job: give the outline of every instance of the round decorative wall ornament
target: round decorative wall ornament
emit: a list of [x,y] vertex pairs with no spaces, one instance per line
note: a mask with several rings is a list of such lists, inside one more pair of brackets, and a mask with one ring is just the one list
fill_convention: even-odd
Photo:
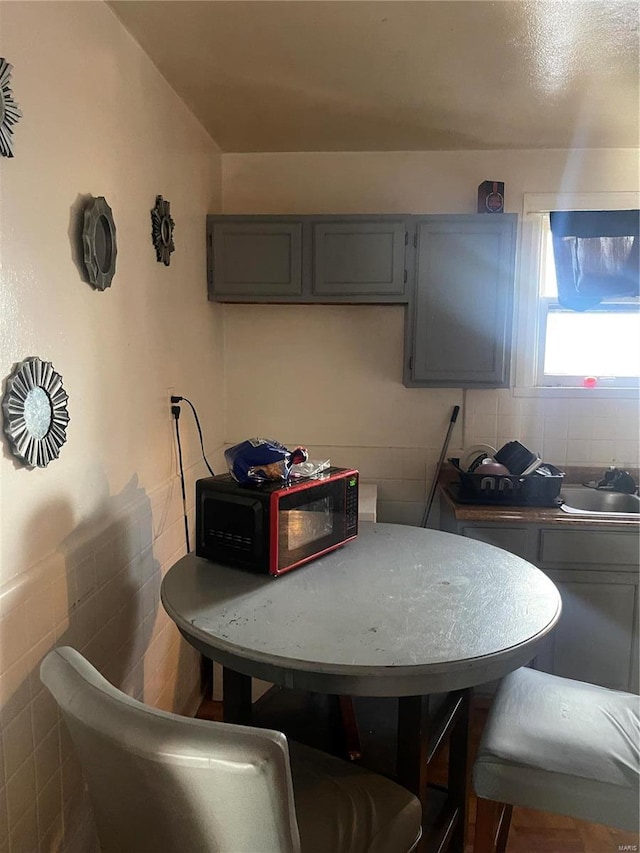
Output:
[[13,127],[23,115],[14,99],[10,85],[11,74],[13,66],[0,56],[0,156],[13,157],[12,139]]
[[66,441],[66,428],[70,419],[67,408],[68,396],[64,389],[61,375],[55,371],[52,364],[35,357],[25,359],[14,370],[7,382],[1,406],[3,417],[3,428],[9,442],[12,453],[28,465],[35,467],[46,467],[51,461],[59,456],[60,449]]
[[111,286],[112,280],[115,273],[117,249],[116,238],[116,229],[111,209],[104,197],[98,197],[91,200],[85,208],[82,238],[85,265],[88,273],[90,283],[97,289],[102,291]]
[[164,263],[167,267],[170,263],[170,255],[175,249],[173,238],[174,221],[170,214],[170,202],[163,200],[162,195],[157,195],[155,207],[151,210],[152,228],[152,238],[156,253],[157,261]]

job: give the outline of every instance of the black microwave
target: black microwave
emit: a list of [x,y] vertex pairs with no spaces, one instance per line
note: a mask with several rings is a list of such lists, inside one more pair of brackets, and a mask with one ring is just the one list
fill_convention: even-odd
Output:
[[228,474],[200,479],[196,482],[196,555],[210,560],[277,576],[318,557],[355,538],[358,532],[358,492],[359,476],[357,470],[331,467],[312,477],[288,482],[268,482],[255,485],[240,485]]

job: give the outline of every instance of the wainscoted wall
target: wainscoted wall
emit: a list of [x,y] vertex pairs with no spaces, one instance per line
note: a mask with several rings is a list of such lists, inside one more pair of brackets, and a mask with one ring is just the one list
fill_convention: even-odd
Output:
[[[227,436],[238,441],[256,434],[279,439],[288,445],[304,444],[314,458],[329,458],[333,464],[358,467],[363,480],[378,483],[378,520],[416,525],[421,520],[430,483],[440,453],[454,405],[461,405],[461,412],[452,434],[447,456],[457,456],[463,448],[480,442],[496,447],[516,438],[554,465],[639,466],[639,401],[632,399],[558,399],[516,397],[510,390],[408,389],[402,385],[404,310],[401,306],[290,306],[224,305],[227,401]],[[435,506],[429,526],[437,526],[438,514]]]
[[[600,470],[612,465],[634,469],[638,467],[640,426],[638,402],[633,400],[579,400],[547,401],[514,397],[509,390],[467,391],[461,394],[460,425],[453,430],[446,458],[459,456],[463,448],[480,443],[498,448],[515,438],[541,455],[543,459],[559,467],[586,467]],[[421,523],[429,490],[453,408],[440,406],[441,414],[437,432],[425,421],[425,432],[434,443],[430,446],[398,447],[327,445],[315,445],[310,448],[313,458],[329,458],[333,464],[358,468],[364,481],[378,484],[378,521],[415,525]],[[429,519],[429,527],[438,527],[438,502],[436,498]]]
[[[436,441],[442,442],[454,404],[463,402],[460,389],[428,391],[404,388],[401,381],[404,313],[402,306],[258,306],[224,305],[228,438],[241,439],[259,435],[278,439],[289,446],[306,445],[313,458],[329,458],[332,464],[357,467],[365,480],[378,483],[378,520],[412,522],[423,510],[427,465],[439,457]],[[454,430],[451,447],[458,446],[461,440],[461,423]]]
[[55,645],[70,645],[81,651],[106,678],[134,697],[161,708],[193,713],[199,701],[199,658],[182,641],[160,604],[159,593],[163,573],[186,551],[180,486],[174,478],[147,494],[134,477],[121,493],[109,498],[96,516],[86,519],[60,542],[60,548],[2,588],[2,722],[3,784],[0,796],[4,850],[23,851],[71,849],[84,853],[95,849],[94,834],[79,766],[64,726],[60,726],[55,704],[39,679],[38,671],[41,658]]
[[[480,443],[498,448],[515,438],[541,455],[543,459],[559,467],[588,467],[598,470],[613,465],[623,468],[637,468],[639,435],[638,404],[632,400],[617,400],[615,404],[602,400],[583,401],[567,400],[551,405],[540,400],[514,398],[507,389],[491,392],[467,391],[462,397],[461,425],[454,429],[446,458],[459,456],[463,448]],[[364,481],[378,484],[378,521],[407,524],[420,524],[451,413],[449,408],[441,420],[439,434],[440,446],[390,447],[364,447],[315,445],[310,448],[313,458],[328,459],[335,465],[357,467]],[[436,499],[429,517],[429,527],[438,527],[438,503]]]
[[[217,148],[103,2],[52,3],[0,3],[0,54],[13,64],[12,91],[24,115],[14,131],[15,158],[0,158],[0,382],[26,357],[37,355],[52,362],[63,378],[69,397],[68,441],[47,469],[25,469],[12,457],[4,440],[0,457],[0,853],[93,853],[97,844],[78,764],[54,703],[39,681],[39,661],[55,645],[70,644],[81,650],[109,680],[147,703],[182,712],[194,711],[200,663],[164,613],[158,596],[162,575],[186,547],[173,422],[169,408],[170,391],[190,398],[198,408],[210,460],[215,466],[224,437],[221,312],[206,300],[205,214],[220,207],[220,156]],[[97,293],[84,281],[77,235],[82,206],[88,196],[104,195],[113,210],[119,248],[111,289]],[[151,210],[159,193],[171,202],[176,248],[169,267],[157,263],[151,236]],[[186,470],[190,521],[193,525],[193,479],[206,473],[191,412],[185,405],[180,424]]]

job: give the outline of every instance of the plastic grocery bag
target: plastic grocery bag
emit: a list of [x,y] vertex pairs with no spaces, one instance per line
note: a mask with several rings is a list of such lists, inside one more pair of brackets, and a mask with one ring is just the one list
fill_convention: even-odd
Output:
[[268,481],[285,481],[289,479],[292,465],[306,462],[308,458],[308,451],[302,447],[297,447],[291,451],[277,441],[263,438],[251,438],[233,446],[225,451],[225,458],[229,472],[238,483],[258,483]]

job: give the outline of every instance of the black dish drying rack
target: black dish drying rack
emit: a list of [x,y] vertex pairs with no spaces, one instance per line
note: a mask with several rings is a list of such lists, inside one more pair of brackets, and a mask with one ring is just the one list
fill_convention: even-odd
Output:
[[450,462],[458,474],[459,482],[449,484],[448,489],[452,497],[458,502],[491,505],[557,507],[562,502],[559,496],[565,474],[555,466],[545,463],[535,472],[529,475],[504,475],[473,473],[468,473],[459,468],[459,458],[450,458]]

